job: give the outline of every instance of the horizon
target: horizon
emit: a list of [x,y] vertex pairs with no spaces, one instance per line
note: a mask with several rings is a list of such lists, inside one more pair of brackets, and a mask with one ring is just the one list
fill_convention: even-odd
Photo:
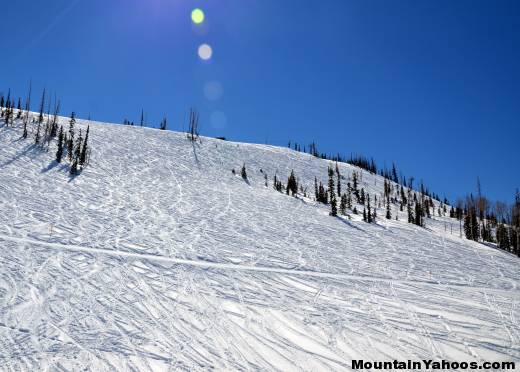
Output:
[[[201,1],[117,1],[101,6],[98,0],[92,2],[53,0],[46,3],[10,4],[0,29],[18,49],[0,60],[0,70],[10,72],[0,82],[4,95],[10,87],[15,97],[25,97],[30,80],[33,84],[32,109],[38,106],[43,86],[62,100],[62,117],[73,111],[80,117],[102,122],[120,123],[126,118],[138,124],[142,108],[148,113],[148,123],[156,127],[163,116],[168,118],[169,130],[182,132],[190,106],[197,108],[201,114],[203,136],[223,136],[233,141],[286,146],[289,141],[307,145],[314,140],[324,153],[361,154],[375,160],[379,168],[391,167],[394,162],[405,175],[422,179],[432,192],[453,201],[475,191],[478,177],[484,194],[493,200],[512,201],[516,188],[520,187],[518,128],[520,90],[520,35],[517,27],[520,6],[511,0],[497,4],[490,1],[437,2],[386,4],[380,1],[371,3],[332,1],[335,11],[323,4],[256,2],[247,5],[233,0],[208,3]],[[10,31],[23,20],[29,26],[12,35]],[[204,16],[192,17],[194,9],[200,9]]]

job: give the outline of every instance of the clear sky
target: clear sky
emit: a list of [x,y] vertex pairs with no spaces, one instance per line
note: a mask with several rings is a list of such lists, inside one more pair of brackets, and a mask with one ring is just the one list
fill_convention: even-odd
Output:
[[[480,177],[483,191],[494,199],[511,200],[516,187],[520,187],[520,1],[512,0],[422,0],[322,0],[46,0],[0,1],[1,17],[0,92],[12,88],[15,94],[24,96],[30,79],[38,91],[44,87],[61,97],[64,115],[73,110],[80,116],[102,121],[122,122],[124,118],[138,122],[141,108],[145,108],[149,124],[156,126],[165,115],[172,130],[182,130],[190,107],[197,107],[201,116],[202,134],[227,137],[234,140],[285,145],[290,140],[303,144],[316,141],[321,152],[363,153],[375,158],[378,165],[391,165],[393,160],[406,175],[421,179],[435,192],[451,199],[475,190],[476,178]],[[194,24],[190,14],[199,7],[206,15],[201,25]],[[212,53],[208,60],[201,59],[197,50],[203,44],[210,45]]]

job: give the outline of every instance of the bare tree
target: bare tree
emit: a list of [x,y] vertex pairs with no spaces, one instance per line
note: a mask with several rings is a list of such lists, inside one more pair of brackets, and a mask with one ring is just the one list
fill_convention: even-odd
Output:
[[189,121],[188,136],[186,137],[192,141],[196,141],[199,137],[199,116],[198,112],[194,109],[190,109]]

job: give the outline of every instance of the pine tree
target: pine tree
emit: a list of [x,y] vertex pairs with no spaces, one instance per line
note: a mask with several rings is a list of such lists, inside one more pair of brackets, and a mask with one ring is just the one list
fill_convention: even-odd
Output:
[[80,128],[78,139],[77,137],[77,139],[74,151],[74,157],[78,162],[78,163],[80,162],[81,152],[82,154],[83,143],[82,132]]
[[318,201],[324,204],[328,204],[328,195],[323,185],[320,180],[320,183],[318,189]]
[[510,247],[510,241],[508,231],[504,224],[500,223],[497,228],[497,232],[496,233],[497,237],[498,247],[504,250],[509,251]]
[[473,230],[471,225],[472,223],[472,219],[470,213],[467,213],[464,218],[464,232],[467,239],[472,240],[473,240]]
[[479,241],[480,236],[479,225],[478,221],[477,214],[476,210],[473,210],[473,212],[471,215],[471,220],[472,236],[474,241]]
[[366,218],[368,223],[372,223],[372,214],[371,209],[370,196],[371,195],[367,194],[367,218]]
[[394,182],[397,183],[398,183],[398,179],[397,172],[396,168],[395,163],[392,163],[392,177]]
[[246,170],[245,163],[243,163],[243,166],[241,170],[241,175],[243,179],[247,181],[248,179]]
[[51,131],[50,135],[53,139],[57,134],[58,118],[58,117],[60,110],[60,105],[61,105],[60,101],[57,101],[57,102],[55,105],[52,122],[51,127]]
[[12,110],[9,103],[8,105],[7,103],[7,108],[6,108],[4,116],[6,117],[4,119],[6,126],[9,126],[10,122],[11,122]]
[[287,186],[287,190],[286,192],[288,196],[289,194],[290,191],[293,197],[294,196],[298,193],[297,192],[298,186],[297,181],[294,175],[294,171],[292,170],[290,175],[288,179]]
[[60,129],[58,137],[58,148],[56,154],[56,160],[59,164],[61,162],[63,154],[64,142],[64,138],[63,127],[60,127]]
[[391,219],[392,218],[391,214],[390,201],[390,197],[388,196],[387,195],[386,212],[386,217],[387,219]]
[[79,164],[82,168],[85,165],[86,161],[88,144],[89,132],[89,127],[88,125],[84,141],[83,142],[83,146],[80,153],[79,158]]
[[78,161],[75,157],[74,159],[71,166],[70,170],[70,174],[73,175],[77,175],[78,169]]
[[347,205],[347,195],[345,193],[341,196],[340,207],[340,211],[342,215],[346,215]]
[[10,98],[11,92],[9,88],[8,93],[4,106],[4,108],[5,106],[8,111],[10,107]]
[[77,175],[78,173],[78,164],[81,153],[82,145],[82,138],[81,131],[80,129],[79,135],[76,141],[76,145],[74,149],[73,159],[71,168],[70,169],[70,174],[73,175]]
[[144,111],[142,108],[140,122],[140,126],[143,127],[144,125]]
[[337,195],[340,196],[342,195],[341,180],[341,176],[339,172],[339,169],[337,164],[336,162],[336,166],[337,182]]
[[71,117],[69,123],[69,133],[67,143],[67,155],[70,163],[73,159],[74,142],[75,128],[76,119],[75,121],[75,112],[72,112]]
[[416,201],[415,206],[415,219],[414,224],[415,224],[422,227],[424,225],[423,220],[423,211],[421,203],[418,201]]
[[351,193],[352,195],[352,190],[350,182],[348,182],[347,185],[347,207],[348,209],[352,209],[352,200]]
[[166,130],[167,128],[167,119],[165,118],[164,117],[160,124],[160,128],[158,129],[162,130]]
[[335,192],[334,181],[333,177],[334,173],[333,169],[329,165],[328,171],[329,179],[328,190],[331,206],[331,210],[330,215],[333,216],[337,216],[337,205]]
[[360,203],[360,199],[358,187],[357,172],[354,171],[353,174],[353,190],[354,194],[356,197],[357,202]]
[[411,201],[408,198],[407,209],[408,219],[408,223],[414,223],[415,221],[415,220],[412,209]]
[[19,96],[18,100],[17,111],[18,109],[17,115],[17,119],[20,119],[22,114],[21,98]]

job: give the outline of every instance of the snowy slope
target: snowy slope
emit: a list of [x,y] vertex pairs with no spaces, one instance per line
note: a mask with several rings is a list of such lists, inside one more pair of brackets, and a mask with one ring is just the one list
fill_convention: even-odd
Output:
[[[271,188],[275,171],[285,184],[291,169],[313,195],[315,175],[325,183],[328,162],[284,148],[228,142],[207,138],[193,145],[183,134],[143,128],[91,123],[92,164],[79,176],[71,179],[65,166],[54,163],[54,142],[47,153],[33,147],[30,140],[20,140],[20,129],[0,127],[0,370],[207,370],[351,370],[351,359],[380,360],[449,359],[459,361],[511,361],[520,358],[520,260],[503,252],[458,237],[459,222],[445,218],[427,219],[425,229],[406,223],[404,214],[399,221],[384,220],[384,210],[378,210],[378,224],[367,225],[355,215],[351,221],[328,216],[328,209],[308,199],[288,197]],[[383,188],[383,178],[364,172],[361,185],[379,198]],[[250,184],[230,172],[246,163]],[[340,163],[340,172],[348,178],[358,168]],[[269,188],[264,187],[264,172],[269,176]]]

